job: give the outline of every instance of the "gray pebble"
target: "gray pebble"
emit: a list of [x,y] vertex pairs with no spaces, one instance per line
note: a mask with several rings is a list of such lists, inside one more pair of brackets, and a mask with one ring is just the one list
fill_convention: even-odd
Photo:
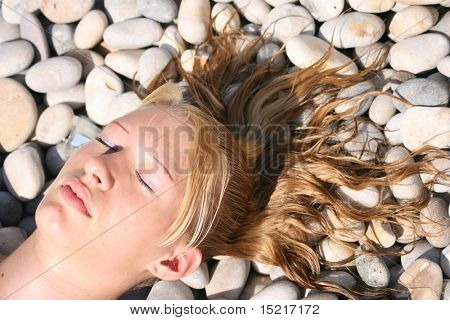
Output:
[[[355,96],[375,90],[375,86],[373,82],[369,81],[366,81],[359,83],[344,89],[339,92],[337,96],[338,99],[355,97]],[[363,101],[360,105],[358,109],[351,114],[353,116],[359,116],[365,113],[369,108],[374,98],[375,97],[371,96]],[[340,105],[334,109],[338,113],[342,113],[350,109],[356,104],[355,101],[350,100],[350,101],[344,104],[340,104]]]
[[55,51],[56,51],[57,55],[62,55],[76,48],[74,41],[74,33],[75,29],[72,25],[66,24],[53,24],[50,30],[51,36],[51,42]]
[[449,245],[442,250],[440,260],[440,264],[443,272],[446,276],[446,277],[450,278],[450,245]]
[[389,269],[390,277],[389,283],[388,287],[396,290],[397,291],[393,293],[393,298],[400,300],[408,299],[408,298],[410,294],[408,289],[398,282],[399,279],[402,273],[405,271],[401,265],[395,265]]
[[192,273],[190,275],[180,279],[181,281],[190,287],[194,289],[203,289],[208,284],[209,280],[209,275],[208,266],[205,260],[199,267],[199,268]]
[[389,271],[386,265],[380,257],[363,254],[356,258],[356,267],[359,274],[362,280],[368,285],[372,287],[382,288],[388,286],[390,276]]
[[36,225],[35,216],[24,216],[19,222],[17,226],[23,229],[27,234],[27,236],[29,236],[35,231],[37,226]]
[[60,152],[59,144],[55,146],[52,146],[47,150],[45,158],[45,164],[46,172],[53,178],[55,178],[58,174],[62,168],[64,166],[65,162],[62,155]]
[[172,281],[168,281],[162,280],[164,281],[159,281],[153,285],[151,290],[146,300],[194,300],[194,296],[192,290],[185,284],[179,280]]
[[12,226],[10,227],[5,227],[0,229],[0,254],[6,255],[6,256],[10,255],[13,251],[23,243],[27,237],[26,231],[18,227]]
[[8,192],[0,191],[0,221],[4,227],[17,225],[21,218],[23,213],[22,203],[19,201]]
[[320,280],[324,280],[327,281],[332,282],[341,286],[348,289],[355,289],[356,287],[357,282],[355,278],[349,273],[345,271],[330,271],[326,270],[328,271],[322,271],[320,274]]
[[301,299],[302,294],[300,289],[297,284],[291,281],[287,280],[279,280],[275,281],[267,286],[252,297],[251,296],[250,300],[297,300]]
[[29,41],[36,47],[39,54],[39,60],[44,60],[48,58],[50,53],[47,39],[46,34],[39,19],[34,14],[30,13],[24,13],[20,22],[20,37],[25,40]]
[[176,3],[172,0],[137,0],[138,9],[141,14],[146,17],[162,23],[168,23],[172,21],[178,14],[178,8]]
[[[405,271],[413,262],[419,258],[424,258],[434,262],[439,263],[440,259],[440,250],[433,247],[427,240],[423,239],[416,242],[416,246],[410,253],[401,256],[401,263]],[[406,245],[403,249],[405,252],[410,251],[414,243],[411,243]]]

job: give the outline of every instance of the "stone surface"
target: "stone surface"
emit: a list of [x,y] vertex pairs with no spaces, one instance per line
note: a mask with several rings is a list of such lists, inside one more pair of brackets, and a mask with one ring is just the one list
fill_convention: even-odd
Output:
[[208,266],[206,262],[203,262],[199,267],[199,268],[189,275],[180,279],[180,280],[191,288],[196,289],[201,289],[205,288],[209,281],[209,275]]
[[367,238],[371,240],[384,248],[388,248],[394,245],[396,238],[395,234],[393,231],[389,222],[378,219],[373,219],[368,225],[366,234]]
[[138,17],[141,15],[138,8],[137,0],[104,0],[104,4],[106,11],[110,16],[113,22],[115,23],[126,20]]
[[80,0],[76,1],[68,0],[40,0],[39,3],[41,12],[51,21],[55,23],[69,23],[74,22],[79,20],[94,6],[95,0]]
[[389,96],[383,95],[377,95],[373,100],[371,106],[370,104],[368,115],[371,120],[379,125],[383,125],[387,124],[390,119],[394,116],[397,111],[393,103],[393,99]]
[[45,102],[50,106],[63,103],[71,106],[74,110],[78,109],[83,106],[84,106],[85,102],[85,85],[82,83],[70,88],[57,91],[48,92],[45,96]]
[[442,272],[438,264],[426,259],[418,259],[409,267],[405,271],[399,278],[399,282],[410,290],[412,300],[439,300],[440,298],[443,286],[443,277]]
[[72,126],[72,119],[74,114],[73,110],[69,105],[63,104],[58,104],[49,107],[44,110],[40,116],[36,126],[36,139],[41,142],[45,144],[53,145],[58,143],[68,136],[69,133]]
[[58,55],[62,55],[76,48],[74,41],[74,35],[75,29],[73,25],[67,24],[55,24],[50,28],[51,38],[51,42],[55,51]]
[[[349,87],[340,90],[337,96],[337,99],[341,99],[357,97],[361,95],[375,90],[375,86],[373,82],[369,81],[364,81]],[[350,114],[353,116],[359,116],[365,113],[369,108],[374,98],[375,97],[371,96],[363,100],[357,109]],[[339,105],[335,109],[335,113],[343,113],[353,108],[357,103],[356,98],[344,103]]]
[[356,247],[355,245],[348,243],[346,247],[342,244],[337,242],[332,239],[327,237],[320,242],[317,248],[320,256],[328,263],[333,263],[337,262],[341,265],[346,266],[354,266],[356,261],[352,260],[346,263],[342,263],[343,260],[352,258]]
[[375,256],[371,256],[367,254],[360,254],[355,260],[358,273],[363,281],[369,286],[379,288],[387,287],[389,283],[390,275],[389,270],[386,265],[380,257]]
[[138,63],[138,67],[139,81],[143,87],[147,87],[158,74],[165,69],[172,59],[172,56],[168,52],[161,48],[157,47],[152,47],[143,52],[140,58]]
[[0,43],[18,39],[20,36],[19,26],[18,25],[9,23],[4,19],[2,14],[0,14]]
[[137,0],[137,4],[138,10],[142,15],[153,20],[163,23],[170,23],[176,17],[178,13],[178,9],[177,5],[174,0]]
[[400,129],[401,125],[401,120],[403,116],[403,113],[396,113],[386,124],[384,130],[384,134],[386,138],[391,145],[398,145],[402,143],[401,138],[401,133]]
[[25,231],[18,227],[10,226],[12,227],[8,227],[0,228],[0,254],[7,256],[9,255],[26,240],[27,236]]
[[33,44],[36,48],[39,55],[36,57],[40,60],[44,60],[48,58],[50,54],[49,49],[48,42],[45,31],[43,28],[41,23],[38,18],[34,14],[30,13],[24,13],[20,22],[20,36],[23,40],[27,40]]
[[357,47],[355,49],[355,54],[358,58],[357,60],[360,66],[365,68],[369,67],[373,63],[375,63],[378,59],[382,59],[381,68],[386,67],[389,62],[387,58],[390,48],[393,44],[390,42],[383,43],[377,42],[367,46]]
[[137,49],[133,50],[121,50],[116,52],[112,52],[105,56],[105,65],[107,66],[117,73],[126,77],[130,79],[134,78],[139,79],[138,70],[139,60],[145,50],[143,49]]
[[271,9],[269,5],[263,0],[233,0],[234,4],[240,11],[245,18],[250,22],[259,25],[261,25],[269,13]]
[[350,242],[354,242],[360,240],[364,235],[366,230],[366,226],[364,222],[348,218],[339,218],[332,210],[327,209],[323,211],[324,217],[329,221],[330,221],[333,227],[333,234],[340,240]]
[[146,300],[193,300],[194,296],[192,290],[185,284],[179,280],[172,281],[168,281],[162,280],[164,281],[159,281],[153,285],[151,290]]
[[359,12],[374,13],[380,13],[388,11],[392,9],[396,1],[392,0],[368,0],[370,1],[364,0],[347,0],[347,1],[351,7],[355,10]]
[[11,42],[0,43],[0,78],[8,77],[14,75],[19,72],[25,70],[32,63],[34,56],[34,50],[32,45],[28,41],[24,40],[9,41]]
[[340,15],[344,9],[345,1],[343,0],[300,0],[300,4],[307,9],[314,18],[320,22],[326,21],[334,18]]
[[19,24],[22,16],[28,12],[33,12],[39,9],[39,0],[3,0],[1,3],[1,15],[3,16],[4,20],[11,24]]
[[301,293],[300,289],[297,284],[291,281],[287,280],[278,280],[270,284],[250,298],[250,300],[297,300],[301,299]]
[[4,191],[0,191],[0,227],[16,226],[20,220],[23,214],[23,208],[21,202],[15,198],[8,192]]
[[165,29],[161,38],[158,42],[158,46],[163,49],[170,53],[173,57],[180,56],[182,52],[184,52],[186,48],[185,42],[181,36],[176,25],[170,25]]
[[100,10],[92,10],[87,13],[80,21],[77,26],[75,30],[74,37],[74,41],[77,47],[81,49],[91,49],[96,45],[102,40],[104,31],[108,25],[108,21],[106,15]]
[[269,276],[259,274],[253,271],[254,272],[250,272],[248,279],[242,292],[239,298],[239,300],[248,300],[267,286],[273,282],[270,278]]
[[82,67],[82,79],[85,79],[90,72],[91,72],[93,68],[97,66],[102,66],[104,63],[104,57],[95,51],[91,50],[78,49],[74,49],[64,55],[70,57],[77,59],[81,63]]
[[244,287],[248,277],[250,269],[250,261],[234,258],[228,258],[230,259],[221,260],[214,265],[210,271],[210,281],[205,288],[207,299],[213,299],[224,298],[230,300],[238,299]]
[[450,246],[447,246],[441,251],[440,264],[443,272],[447,278],[450,278]]
[[403,249],[404,252],[410,252],[401,256],[401,263],[404,269],[407,269],[413,262],[419,258],[424,258],[434,262],[439,263],[440,259],[440,250],[433,247],[427,240],[423,239],[416,242],[415,247],[413,243],[406,245]]
[[213,25],[213,28],[218,32],[222,32],[226,30],[228,31],[233,29],[237,31],[240,27],[240,19],[236,9],[230,4],[224,3],[216,3],[213,7],[211,13],[211,19],[215,18]]
[[423,33],[425,32],[435,25],[439,16],[439,12],[435,7],[427,6],[410,6],[396,13],[389,25],[389,32],[388,36],[393,40],[397,42]]
[[421,226],[429,243],[435,247],[440,248],[444,248],[450,244],[450,219],[448,211],[449,204],[440,198],[434,197],[429,201],[427,206],[420,211],[420,216]]
[[206,40],[208,26],[210,19],[211,9],[209,0],[185,0],[181,2],[178,15],[178,27],[180,34],[185,41],[192,44],[199,44]]

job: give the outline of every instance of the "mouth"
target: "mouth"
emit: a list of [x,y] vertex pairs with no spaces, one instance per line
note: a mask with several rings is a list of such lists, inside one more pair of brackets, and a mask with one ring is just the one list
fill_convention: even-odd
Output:
[[77,211],[86,215],[89,217],[92,217],[91,211],[89,209],[89,192],[87,188],[76,178],[72,177],[67,180],[60,186],[59,190],[62,197],[71,207],[77,210]]

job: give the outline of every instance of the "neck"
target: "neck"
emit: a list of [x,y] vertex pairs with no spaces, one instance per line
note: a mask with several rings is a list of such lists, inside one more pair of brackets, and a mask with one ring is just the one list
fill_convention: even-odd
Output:
[[111,283],[103,286],[100,279],[91,284],[91,287],[77,285],[76,277],[83,275],[67,274],[64,273],[65,268],[50,268],[47,263],[40,257],[39,234],[38,229],[6,259],[0,263],[0,299],[70,299],[74,300],[83,299],[115,299],[128,289],[134,285],[132,284],[126,285],[122,283],[123,287],[111,287]]

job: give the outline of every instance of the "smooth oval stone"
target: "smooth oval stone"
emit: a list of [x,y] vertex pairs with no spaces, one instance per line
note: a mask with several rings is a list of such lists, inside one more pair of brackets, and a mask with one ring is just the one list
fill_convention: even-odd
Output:
[[277,279],[286,278],[287,280],[287,277],[282,268],[278,266],[273,266],[270,270],[269,276],[272,281],[279,280]]
[[60,145],[55,145],[57,146],[52,146],[49,148],[47,150],[45,158],[45,165],[46,173],[48,173],[52,178],[56,178],[65,163],[65,161],[58,147]]
[[434,262],[439,263],[440,259],[440,250],[433,247],[426,239],[422,239],[415,243],[415,248],[413,242],[404,246],[403,252],[410,252],[401,256],[401,263],[404,269],[407,269],[413,262],[419,258],[424,258]]
[[392,0],[368,0],[370,1],[364,0],[347,0],[347,1],[351,7],[355,10],[359,12],[372,13],[380,13],[388,11],[392,9],[396,1]]
[[18,39],[20,36],[19,26],[15,24],[8,23],[8,22],[4,20],[4,19],[1,13],[0,16],[0,43]]
[[269,13],[271,9],[269,5],[263,0],[233,0],[234,3],[239,10],[242,15],[250,22],[259,25],[261,25]]
[[315,32],[315,27],[314,20],[310,13],[305,8],[289,3],[273,8],[264,20],[261,29],[261,33],[267,38],[271,38],[276,41],[287,42],[292,37],[302,33],[308,34],[313,36]]
[[[273,56],[278,52],[279,52],[280,48],[277,44],[273,43],[266,43],[259,49],[257,55],[256,60],[259,65],[263,64],[272,59]],[[283,67],[286,63],[286,61],[284,55],[277,54],[279,55],[273,59],[270,65],[271,68],[279,68]]]
[[66,24],[54,24],[51,28],[51,42],[57,54],[58,55],[62,55],[76,48],[74,41],[74,35],[75,29],[72,25]]
[[271,265],[265,264],[255,260],[252,260],[251,263],[252,268],[257,272],[264,275],[269,275],[271,270],[273,266]]
[[105,125],[112,121],[109,116],[111,103],[125,90],[122,82],[120,79],[112,70],[105,66],[100,66],[94,68],[89,74],[86,79],[85,86],[86,110],[89,118],[94,122],[100,125]]
[[242,28],[244,32],[250,35],[254,35],[256,36],[260,35],[261,26],[253,23],[251,23],[244,25]]
[[[103,37],[106,44],[116,49],[137,49],[147,47],[153,44],[159,40],[163,34],[163,30],[161,26],[158,22],[145,18],[137,18],[123,21],[108,26],[103,33]],[[141,32],[146,29],[145,33]]]
[[26,232],[22,229],[18,227],[10,226],[12,227],[5,227],[0,229],[0,254],[8,256],[16,249],[25,241],[27,237]]
[[371,240],[384,248],[392,247],[395,243],[396,239],[395,233],[393,231],[389,222],[382,221],[381,219],[372,219],[368,226],[366,234],[367,238]]
[[366,231],[366,226],[364,222],[348,218],[343,217],[339,217],[331,210],[327,209],[323,211],[324,217],[332,224],[333,228],[332,233],[340,240],[350,242],[354,242],[360,240],[364,235]]
[[110,122],[123,116],[139,108],[141,104],[141,99],[137,96],[135,92],[131,91],[130,92],[126,92],[120,95],[113,100],[110,106],[108,117],[109,117],[109,120],[105,120]]
[[450,11],[448,11],[441,17],[437,24],[430,29],[431,31],[440,33],[448,36],[449,38],[450,36]]
[[28,41],[24,40],[17,40],[4,43],[0,43],[0,78],[8,77],[14,75],[19,72],[24,70],[30,65],[33,60],[34,56],[34,50],[32,45]]
[[443,273],[447,276],[445,277],[450,278],[450,245],[449,245],[441,251],[440,263]]
[[17,226],[25,231],[27,235],[27,237],[29,236],[35,231],[37,227],[34,216],[24,216],[19,222]]
[[182,52],[184,52],[186,48],[186,45],[181,35],[180,34],[176,25],[170,25],[165,29],[161,38],[158,42],[158,46],[168,52],[174,57],[180,56]]
[[357,282],[355,278],[349,273],[345,271],[331,271],[325,270],[327,271],[322,271],[319,276],[320,280],[327,281],[337,284],[343,287],[348,289],[352,289],[356,288]]
[[389,25],[389,38],[397,42],[423,33],[425,32],[435,25],[440,14],[436,8],[429,6],[411,6],[395,14]]
[[[265,0],[270,6],[275,7],[285,3],[292,3],[297,1],[295,0]],[[220,0],[215,2],[231,2],[232,0],[231,1],[225,0],[226,1]]]
[[385,30],[385,26],[383,20],[379,17],[373,14],[357,12],[350,12],[325,22],[321,26],[319,30],[319,37],[333,43],[336,48],[351,48],[370,45],[377,42],[382,36]]
[[30,42],[36,47],[39,54],[39,60],[45,60],[50,56],[48,42],[45,31],[42,26],[41,22],[39,20],[34,14],[30,13],[25,13],[20,21],[20,36],[21,38]]
[[93,68],[97,66],[101,66],[104,64],[104,60],[103,56],[92,50],[76,49],[66,53],[65,57],[66,56],[71,57],[77,59],[81,63],[82,67],[82,79],[85,79],[90,72],[91,72]]
[[405,147],[412,151],[426,144],[440,148],[448,148],[450,145],[450,133],[449,129],[450,123],[450,109],[447,107],[412,107],[405,111],[401,121],[401,138]]
[[205,260],[193,273],[189,275],[180,279],[180,280],[191,288],[196,289],[201,289],[205,288],[209,281],[209,276],[208,265]]
[[301,299],[302,294],[300,289],[297,284],[291,281],[287,280],[279,280],[270,284],[249,299],[252,300],[297,300]]
[[[402,202],[402,201],[417,200],[425,190],[425,189],[421,180],[419,174],[410,174],[410,175],[396,183],[390,185],[391,190],[396,199]],[[408,150],[401,146],[395,146],[388,150],[385,156],[385,163],[391,163],[396,162],[401,160],[403,163],[410,164],[414,163],[414,159],[411,156]]]
[[45,174],[42,164],[42,160],[40,155],[36,148],[29,144],[25,144],[20,147],[9,154],[4,161],[4,172],[6,179],[7,187],[11,194],[20,200],[30,200],[36,197],[40,192],[44,186],[45,182]]
[[178,13],[178,8],[176,3],[172,0],[137,0],[137,4],[139,12],[144,16],[153,20],[163,23],[169,23],[173,21],[176,17]]
[[3,0],[1,4],[2,5],[1,9],[1,13],[3,17],[8,23],[13,24],[19,24],[22,17],[24,13],[29,12],[33,12],[39,9],[39,0]]
[[396,242],[404,244],[408,244],[414,241],[418,241],[421,237],[416,230],[421,226],[417,223],[411,223],[408,219],[401,217],[394,217],[393,221],[391,224],[392,229],[396,237]]
[[22,204],[8,192],[0,191],[0,223],[5,227],[12,226],[16,226],[20,220],[22,216],[23,212]]
[[[330,44],[319,38],[305,34],[301,34],[291,38],[286,44],[286,52],[288,57],[293,64],[302,69],[312,65],[324,56]],[[338,67],[348,63],[349,62],[351,63],[337,72],[337,73],[345,75],[351,75],[357,73],[358,69],[355,63],[351,62],[349,58],[332,47],[330,57],[324,66],[327,69]]]
[[81,49],[88,49],[92,48],[99,43],[102,39],[104,31],[108,25],[108,21],[106,15],[102,11],[98,10],[92,10],[85,15],[80,21],[77,26],[75,30],[74,37],[74,41],[77,47]]
[[168,281],[162,280],[164,281],[159,281],[153,285],[151,290],[146,300],[194,300],[194,296],[192,290],[185,284],[179,280],[172,281]]
[[80,108],[80,107],[84,106],[85,102],[85,85],[82,83],[70,88],[57,91],[48,92],[45,96],[45,102],[50,106],[63,103],[69,105],[75,110]]
[[[439,106],[448,104],[449,96],[448,84],[436,81],[420,78],[413,78],[399,85],[394,91],[394,95],[405,99],[415,106]],[[403,112],[412,107],[396,99],[393,99],[393,103],[400,112]]]
[[138,17],[141,15],[138,8],[137,0],[104,0],[104,4],[106,11],[109,15],[114,23]]
[[377,95],[374,99],[371,105],[370,104],[368,115],[371,120],[379,125],[383,125],[387,124],[390,119],[394,116],[397,110],[394,105],[392,100],[393,100],[390,96],[382,95]]
[[40,9],[43,14],[51,21],[55,23],[69,23],[74,22],[79,20],[94,6],[95,0],[79,0],[75,1],[69,0],[40,0]]
[[[391,67],[396,70],[404,70],[415,74],[436,68],[438,62],[450,52],[450,45],[447,37],[444,35],[436,33],[427,33],[408,38],[397,43],[392,46],[389,57]],[[429,49],[433,47],[433,51]]]
[[356,47],[355,50],[355,54],[357,57],[357,61],[359,65],[365,68],[369,67],[372,64],[383,57],[383,61],[380,67],[382,68],[386,67],[389,62],[387,58],[390,48],[393,44],[391,42],[383,43],[377,42],[368,46]]
[[389,283],[390,275],[389,270],[386,265],[380,257],[376,256],[371,256],[366,254],[362,254],[356,258],[356,266],[358,273],[363,281],[368,285],[372,287],[381,288],[387,287]]
[[386,125],[384,130],[384,134],[387,139],[391,145],[398,145],[402,143],[401,138],[400,125],[401,127],[401,120],[403,116],[403,113],[399,113],[395,115],[386,123]]
[[240,29],[240,19],[236,9],[230,4],[218,3],[213,6],[211,13],[211,18],[215,18],[213,25],[214,29],[218,32],[222,32],[226,30],[228,31],[232,29]]
[[410,290],[412,300],[439,300],[441,295],[443,284],[443,276],[442,271],[437,263],[426,259],[418,259],[412,263],[399,278],[399,282]]
[[230,300],[238,299],[243,289],[248,277],[250,269],[250,261],[236,258],[228,258],[230,259],[221,260],[214,265],[210,271],[210,281],[205,288],[207,298],[210,299],[224,298]]
[[[356,97],[364,93],[370,92],[376,90],[374,83],[370,81],[364,81],[351,86],[340,90],[337,96],[337,99],[349,98]],[[352,116],[359,116],[365,113],[369,108],[374,98],[375,97],[371,96],[363,101],[357,109],[352,114]],[[345,112],[357,104],[355,101],[350,100],[350,101],[339,105],[334,109],[337,113],[341,113]]]
[[37,107],[33,97],[27,89],[17,81],[7,78],[0,79],[0,147],[3,151],[10,152],[16,149],[27,140],[35,128],[37,121]]
[[107,66],[117,73],[131,79],[135,78],[138,79],[139,77],[137,73],[138,71],[139,60],[145,50],[143,49],[137,49],[133,50],[123,50],[107,54],[105,58],[105,65]]
[[444,1],[442,0],[396,0],[397,2],[408,5],[429,5],[438,4]]
[[369,208],[373,208],[378,204],[380,200],[380,196],[379,191],[376,186],[372,186],[368,187],[361,190],[353,189],[342,185],[337,187],[336,191],[339,196],[344,198],[345,200],[350,201],[354,204],[358,204]]
[[308,10],[314,18],[320,22],[326,21],[334,18],[340,15],[342,12],[345,4],[345,0],[300,0],[300,4]]
[[248,300],[267,286],[273,282],[270,278],[270,277],[266,275],[262,275],[255,272],[250,272],[250,273],[244,288],[240,296],[239,295],[239,300]]
[[178,16],[178,27],[180,34],[185,41],[192,44],[200,44],[206,40],[210,18],[211,7],[208,0],[185,0],[180,3],[180,6]]
[[450,77],[450,55],[448,55],[440,60],[437,65],[437,68],[440,73],[447,77]]
[[[450,171],[450,153],[445,151],[446,158],[441,158],[433,160],[429,163],[438,171],[444,173]],[[445,178],[437,178],[433,184],[433,188],[432,188],[434,192],[440,193],[449,192],[450,188],[445,182]],[[419,173],[423,183],[429,183],[433,180],[435,173],[430,174],[426,173]],[[438,155],[437,152],[432,152],[425,155],[424,159],[428,159],[432,156]]]
[[69,133],[72,126],[72,119],[74,114],[73,110],[69,105],[65,104],[58,104],[49,107],[44,110],[40,116],[36,128],[36,136],[37,140],[43,143],[51,145],[57,144],[67,137]]
[[421,226],[425,233],[429,233],[430,235],[425,234],[426,238],[431,245],[438,248],[444,248],[450,244],[450,219],[448,211],[448,204],[444,200],[440,198],[435,197],[431,198],[426,207],[420,211],[420,221],[422,222]]
[[[66,89],[75,86],[79,81],[81,77],[82,66],[79,61],[70,57],[62,56],[60,57],[53,57],[35,64],[30,68],[27,71],[25,78],[26,83],[28,87],[37,92],[44,93]],[[42,81],[43,78],[47,81]]]
[[[327,262],[339,262],[345,259],[353,257],[354,251],[357,247],[355,245],[348,243],[346,247],[342,244],[337,242],[332,239],[327,237],[320,242],[318,246],[319,255]],[[344,266],[355,266],[355,261],[353,260],[342,265]]]
[[157,75],[161,73],[172,60],[172,56],[168,52],[161,48],[157,47],[153,47],[148,49],[142,53],[138,63],[138,67],[139,81],[143,87],[147,87]]

